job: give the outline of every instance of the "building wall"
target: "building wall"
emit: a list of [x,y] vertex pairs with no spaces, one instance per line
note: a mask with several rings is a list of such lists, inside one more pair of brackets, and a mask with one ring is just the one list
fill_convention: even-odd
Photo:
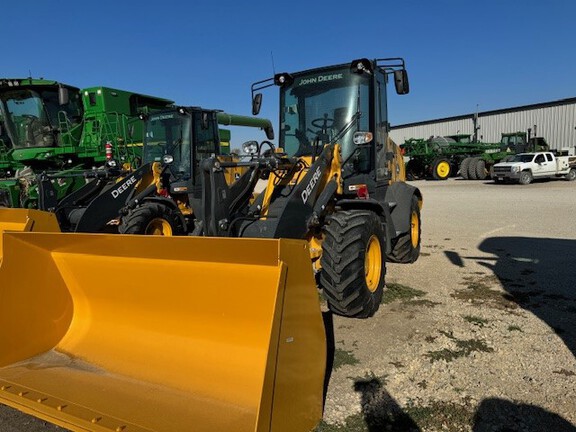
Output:
[[[533,105],[479,113],[479,136],[483,142],[500,142],[501,133],[523,131],[531,127],[533,136],[535,125],[537,135],[545,138],[552,149],[569,148],[575,149],[576,145],[576,98]],[[390,135],[395,142],[400,144],[409,138],[427,138],[433,135],[438,136],[452,135],[458,133],[473,134],[473,113],[460,116],[442,119],[426,121],[392,127]]]

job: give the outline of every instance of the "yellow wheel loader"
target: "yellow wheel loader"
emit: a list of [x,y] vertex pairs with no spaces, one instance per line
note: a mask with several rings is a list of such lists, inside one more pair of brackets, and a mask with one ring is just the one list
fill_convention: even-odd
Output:
[[[124,171],[115,160],[107,161],[106,169],[90,170],[69,175],[85,177],[87,181],[85,185],[59,201],[53,184],[63,178],[63,174],[53,175],[42,174],[38,177],[39,209],[54,213],[58,224],[48,226],[43,223],[34,224],[34,217],[43,220],[55,217],[36,211],[0,208],[0,232],[6,230],[84,232],[88,233],[111,231],[109,222],[120,219],[119,232],[135,234],[181,235],[193,230],[194,220],[188,201],[189,194],[198,186],[194,176],[198,177],[197,166],[202,159],[216,155],[222,160],[234,160],[235,155],[221,154],[220,125],[253,127],[264,130],[269,140],[274,138],[273,128],[269,120],[236,115],[195,107],[175,107],[148,115],[141,115],[146,127],[143,148],[143,166],[136,170]],[[232,183],[239,172],[230,170],[227,174],[227,182]],[[163,157],[169,153],[170,165],[163,162]]]
[[[363,60],[292,74],[278,74],[272,82],[280,86],[281,129],[278,148],[269,142],[246,142],[245,150],[252,157],[239,161],[205,157],[191,172],[198,181],[186,191],[195,226],[189,236],[153,236],[62,233],[6,232],[3,236],[4,255],[0,271],[0,402],[76,431],[311,431],[321,419],[326,353],[326,342],[316,285],[323,287],[332,310],[343,315],[362,318],[376,313],[384,285],[386,259],[409,263],[419,257],[421,192],[403,183],[393,144],[387,138],[386,79],[393,76],[398,94],[408,92],[407,74],[401,59]],[[182,148],[178,146],[160,156],[171,173],[177,172]],[[267,188],[254,199],[253,193],[259,180],[267,180]],[[242,172],[231,185],[226,177],[233,168]],[[255,115],[263,98],[253,95]]]
[[[241,163],[227,163],[211,158],[204,161],[203,200],[193,210],[205,235],[222,237],[273,238],[302,239],[308,241],[312,265],[332,311],[345,316],[363,318],[372,316],[379,308],[385,284],[385,261],[412,263],[418,258],[420,249],[422,195],[419,190],[404,183],[403,161],[399,149],[388,137],[389,127],[386,104],[386,83],[389,76],[393,76],[398,94],[408,93],[408,81],[403,59],[358,59],[349,64],[333,66],[291,74],[283,73],[253,85],[253,114],[258,114],[262,101],[260,90],[275,84],[280,87],[280,131],[278,150],[267,141],[259,146],[257,142],[246,143],[245,151],[255,155],[252,161]],[[224,169],[245,166],[249,170],[231,187],[225,182]],[[267,178],[267,187],[254,202],[250,202],[256,180]]]

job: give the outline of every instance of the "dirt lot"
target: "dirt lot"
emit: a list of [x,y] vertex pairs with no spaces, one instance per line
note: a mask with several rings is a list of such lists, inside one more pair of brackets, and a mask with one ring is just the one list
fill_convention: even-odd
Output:
[[[444,182],[413,182],[424,194],[422,255],[414,265],[388,265],[387,290],[384,303],[375,317],[368,320],[350,320],[325,314],[326,321],[332,323],[334,338],[334,361],[327,395],[324,420],[317,431],[576,431],[576,184],[558,180],[525,186],[505,185],[451,179]],[[0,411],[0,432],[62,430],[4,407]]]

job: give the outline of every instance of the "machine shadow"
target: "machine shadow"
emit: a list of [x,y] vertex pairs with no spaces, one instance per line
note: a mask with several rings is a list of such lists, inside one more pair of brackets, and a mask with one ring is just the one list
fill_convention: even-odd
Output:
[[576,357],[576,293],[574,289],[576,285],[576,240],[545,238],[511,237],[494,237],[485,239],[478,247],[483,252],[495,255],[495,260],[476,257],[478,263],[490,269],[499,280],[506,291],[506,299],[517,304],[522,308],[532,313],[548,325],[563,341],[572,354]]
[[558,415],[545,410],[536,406],[524,404],[518,404],[502,399],[493,398],[483,400],[476,411],[473,422],[473,432],[511,431],[538,432],[545,430],[557,432],[576,432],[576,427]]
[[382,382],[377,378],[370,378],[368,379],[356,380],[354,384],[354,391],[361,393],[361,401],[362,413],[368,432],[375,432],[388,431],[399,432],[418,432],[421,430],[415,422],[400,406],[395,400],[386,390]]

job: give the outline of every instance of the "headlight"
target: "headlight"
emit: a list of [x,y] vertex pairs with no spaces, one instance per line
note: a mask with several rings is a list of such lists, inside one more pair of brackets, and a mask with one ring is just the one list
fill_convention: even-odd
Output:
[[257,141],[248,141],[242,144],[243,152],[246,154],[252,155],[257,154],[259,150],[259,146]]
[[174,160],[174,157],[171,155],[164,155],[162,159],[163,163],[167,165],[171,164]]
[[514,173],[518,173],[520,170],[520,166],[512,166],[511,168],[511,172]]
[[370,132],[356,132],[353,137],[353,141],[355,145],[358,145],[367,144],[371,142],[373,138],[373,134]]

